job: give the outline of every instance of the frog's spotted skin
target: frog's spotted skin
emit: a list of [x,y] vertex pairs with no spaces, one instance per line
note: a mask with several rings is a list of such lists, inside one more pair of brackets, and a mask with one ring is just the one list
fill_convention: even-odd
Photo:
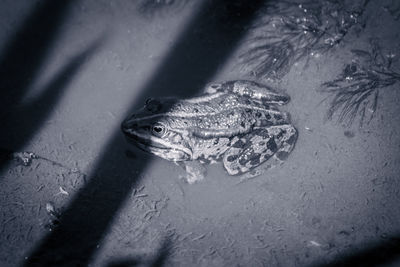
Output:
[[279,159],[283,160],[286,159],[293,147],[294,143],[296,140],[296,131],[294,127],[290,125],[281,125],[277,127],[273,126],[266,129],[259,128],[255,130],[245,138],[235,137],[232,141],[230,148],[224,155],[223,162],[225,167],[229,174],[233,175],[246,172],[251,169],[259,165],[274,155]]
[[125,120],[122,124],[123,133],[140,148],[168,160],[175,161],[199,160],[203,162],[215,162],[222,159],[225,169],[232,175],[245,173],[261,164],[273,156],[284,160],[294,147],[297,137],[296,129],[291,125],[288,114],[278,110],[276,105],[283,105],[289,101],[289,97],[283,94],[278,93],[263,85],[250,81],[240,80],[214,84],[207,87],[203,95],[189,99],[180,100],[171,98],[155,99],[150,99],[142,109]]

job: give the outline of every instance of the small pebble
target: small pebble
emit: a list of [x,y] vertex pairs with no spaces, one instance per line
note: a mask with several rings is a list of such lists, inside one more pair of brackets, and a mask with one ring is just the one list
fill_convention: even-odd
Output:
[[346,130],[345,132],[344,130],[344,135],[349,138],[353,138],[355,136],[354,132]]

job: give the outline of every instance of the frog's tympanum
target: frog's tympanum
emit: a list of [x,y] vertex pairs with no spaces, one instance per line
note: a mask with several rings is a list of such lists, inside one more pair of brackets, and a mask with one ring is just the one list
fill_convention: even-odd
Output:
[[[286,104],[289,100],[288,96],[274,91],[268,87],[252,81],[239,80],[213,84],[207,87],[202,95],[188,99],[165,98],[155,99],[149,99],[141,110],[127,118],[122,124],[122,130],[128,139],[141,149],[168,160],[178,162],[198,160],[203,163],[210,163],[222,160],[224,167],[231,176],[248,172],[272,157],[282,160],[286,159],[293,148],[297,138],[297,131],[290,123],[289,115],[278,110],[276,106]],[[194,182],[197,178],[191,178],[188,182]]]

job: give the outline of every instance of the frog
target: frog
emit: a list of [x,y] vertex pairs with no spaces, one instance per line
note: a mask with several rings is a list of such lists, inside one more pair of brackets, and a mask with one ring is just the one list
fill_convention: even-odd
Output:
[[[298,136],[296,128],[291,124],[289,113],[281,111],[277,107],[288,103],[290,99],[288,95],[277,91],[269,86],[250,80],[231,80],[208,84],[200,95],[190,98],[182,99],[174,97],[149,98],[141,109],[127,117],[121,124],[121,129],[127,140],[142,150],[176,163],[185,163],[198,162],[202,164],[221,162],[228,174],[234,176],[247,173],[272,158],[282,161],[286,159],[293,149]],[[187,183],[193,183],[204,178],[200,175],[192,176],[188,175]]]

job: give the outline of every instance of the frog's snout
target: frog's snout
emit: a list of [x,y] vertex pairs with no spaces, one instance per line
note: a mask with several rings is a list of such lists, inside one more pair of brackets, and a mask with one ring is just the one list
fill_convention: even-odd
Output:
[[136,126],[138,126],[136,125],[138,124],[133,121],[134,117],[134,115],[131,116],[123,121],[122,121],[121,125],[121,129],[124,133],[128,133]]

